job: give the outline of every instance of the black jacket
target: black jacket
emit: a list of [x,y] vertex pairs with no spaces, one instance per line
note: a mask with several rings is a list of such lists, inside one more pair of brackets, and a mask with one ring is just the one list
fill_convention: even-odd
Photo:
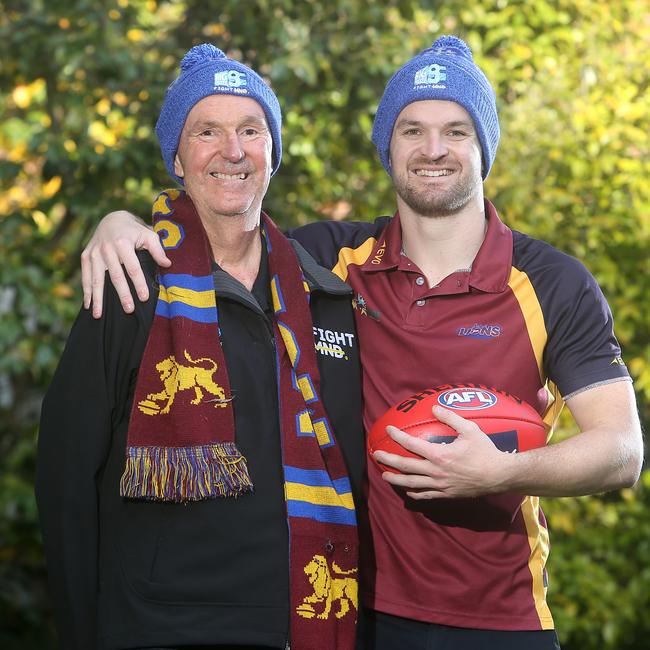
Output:
[[[157,296],[154,261],[141,257],[152,295],[147,303],[137,303],[134,315],[124,314],[112,286],[107,287],[104,318],[95,321],[86,309],[79,314],[43,404],[38,453],[36,489],[52,593],[61,645],[65,650],[118,650],[137,647],[224,644],[254,644],[284,647],[289,623],[288,540],[278,417],[276,372],[266,258],[251,293],[219,268],[214,273],[223,346],[234,402],[236,443],[247,458],[255,492],[245,497],[179,504],[123,500],[117,492],[124,465],[126,434],[137,373],[153,317]],[[294,241],[311,293],[311,306],[323,401],[344,455],[357,501],[365,463],[357,344],[348,286],[320,266]]]

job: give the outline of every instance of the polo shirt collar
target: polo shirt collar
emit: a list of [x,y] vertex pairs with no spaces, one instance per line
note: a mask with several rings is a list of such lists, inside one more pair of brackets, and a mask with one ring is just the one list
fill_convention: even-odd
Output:
[[[469,287],[488,293],[499,293],[506,289],[510,275],[513,255],[512,232],[500,219],[493,204],[485,199],[485,212],[488,226],[484,240],[474,260],[469,276]],[[365,272],[391,271],[399,267],[402,260],[402,238],[399,212],[394,217],[379,237],[376,247],[360,269]]]
[[488,293],[501,293],[507,288],[512,269],[513,249],[513,238],[512,231],[501,221],[493,204],[485,199],[485,210],[488,226],[485,238],[474,260],[470,274],[469,281],[470,286]]

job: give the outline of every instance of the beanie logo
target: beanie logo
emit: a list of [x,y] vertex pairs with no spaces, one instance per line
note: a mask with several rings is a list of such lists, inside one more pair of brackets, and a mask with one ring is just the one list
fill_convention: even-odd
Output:
[[215,91],[218,87],[239,88],[247,86],[246,74],[233,69],[220,72],[216,72],[214,75],[214,87]]
[[438,64],[431,64],[420,69],[415,73],[414,86],[431,85],[435,87],[443,88],[446,87],[439,82],[447,81],[446,67]]

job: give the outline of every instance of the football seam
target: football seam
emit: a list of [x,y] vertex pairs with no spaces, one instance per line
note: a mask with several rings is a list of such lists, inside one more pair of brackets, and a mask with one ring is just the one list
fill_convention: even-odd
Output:
[[[496,416],[485,413],[476,417],[470,418],[464,418],[473,421],[479,419],[495,419],[521,422],[537,426],[540,426],[540,422],[526,418],[519,418],[511,416]],[[414,423],[410,423],[400,430],[404,431],[408,428],[416,427],[423,424],[434,423],[439,423],[445,426],[451,426],[437,419],[426,419]],[[390,425],[393,426],[400,427],[396,425]],[[541,424],[543,426],[543,420]],[[386,426],[389,426],[388,422]]]

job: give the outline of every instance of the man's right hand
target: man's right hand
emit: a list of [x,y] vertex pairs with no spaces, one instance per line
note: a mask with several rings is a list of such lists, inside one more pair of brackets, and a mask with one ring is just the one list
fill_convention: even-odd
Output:
[[100,318],[102,314],[105,271],[109,271],[110,278],[115,288],[125,312],[130,313],[134,311],[134,300],[123,269],[131,279],[138,297],[142,301],[149,299],[149,293],[144,275],[135,251],[145,249],[149,252],[158,265],[164,267],[170,266],[171,262],[166,256],[157,234],[139,218],[123,209],[108,214],[102,219],[81,255],[83,298],[84,307],[88,309],[92,304],[92,314],[94,318]]

